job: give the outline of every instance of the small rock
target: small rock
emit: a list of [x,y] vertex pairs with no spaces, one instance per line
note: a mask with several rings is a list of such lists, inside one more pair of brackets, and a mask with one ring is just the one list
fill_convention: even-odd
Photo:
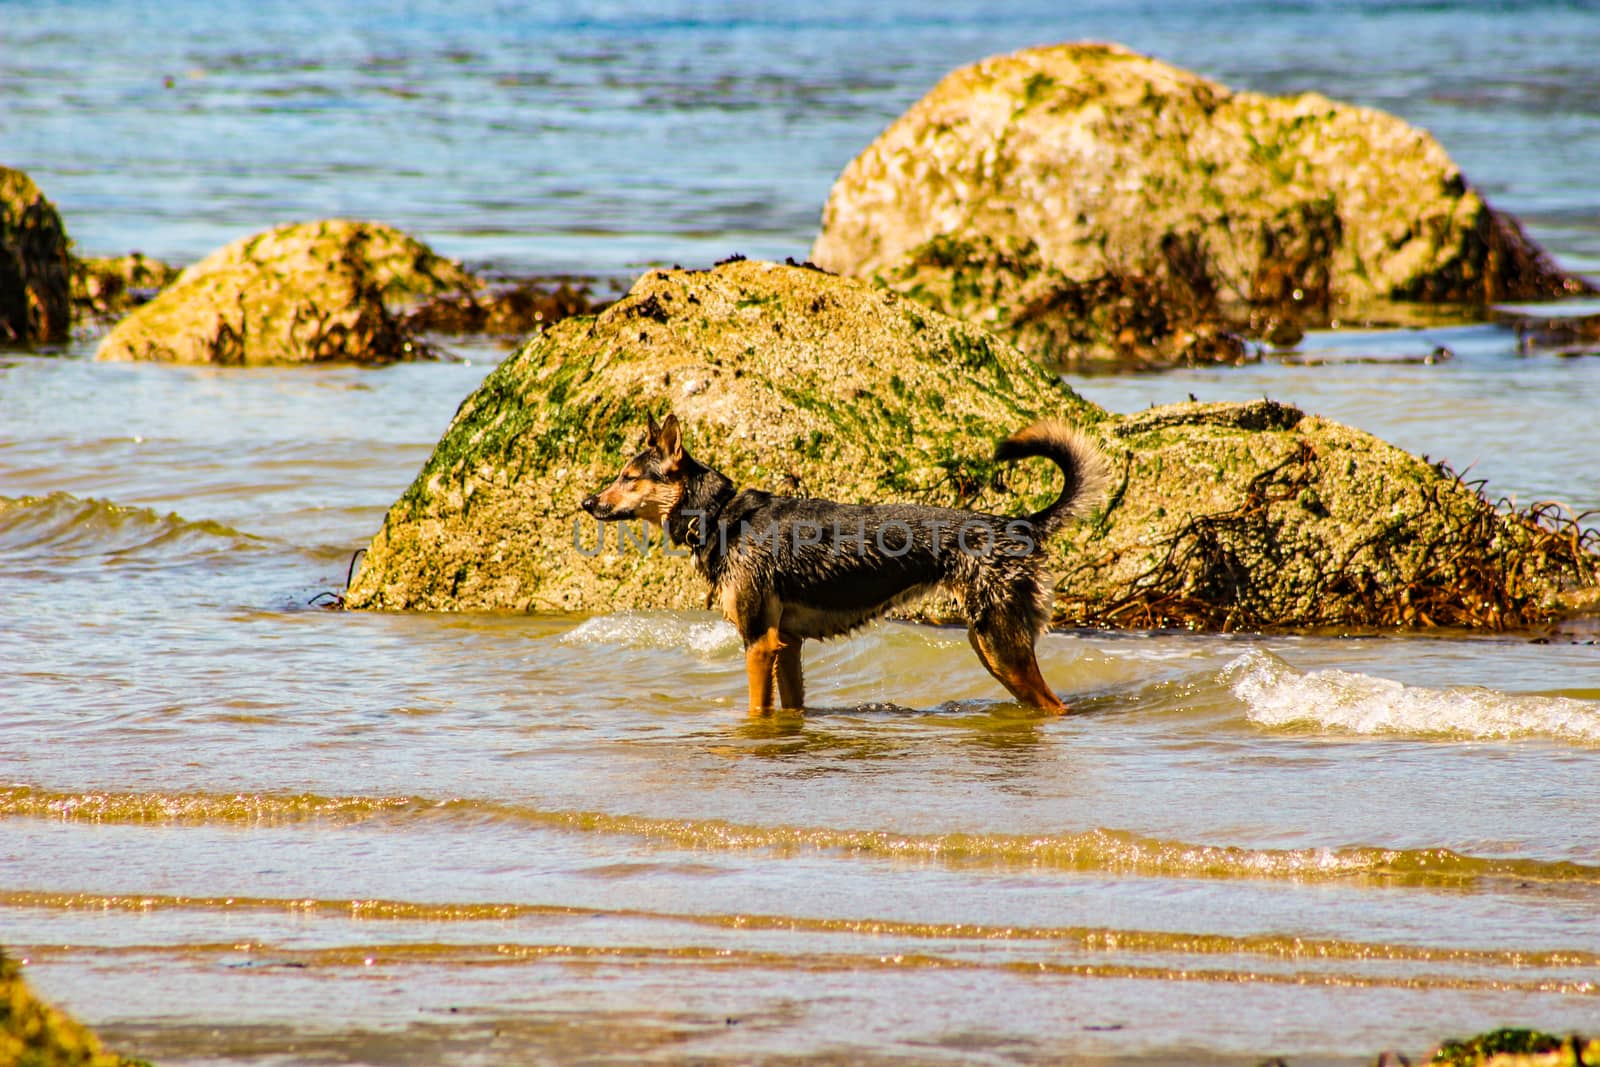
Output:
[[66,340],[71,326],[69,240],[57,210],[26,173],[0,166],[0,343],[50,343]]
[[73,260],[71,277],[73,310],[78,317],[105,318],[121,315],[153,298],[179,275],[179,268],[145,256],[137,251],[120,257],[95,257]]
[[183,271],[159,296],[135,309],[103,339],[95,355],[100,359],[232,364],[326,361],[380,362],[431,357],[432,353],[403,317],[424,298],[478,288],[477,278],[407,235],[383,224],[342,220],[286,225],[236,241]]

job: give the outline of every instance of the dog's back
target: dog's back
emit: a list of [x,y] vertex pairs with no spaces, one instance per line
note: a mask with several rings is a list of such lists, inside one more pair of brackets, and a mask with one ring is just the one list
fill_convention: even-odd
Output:
[[798,637],[834,637],[939,588],[959,597],[970,622],[1004,613],[1009,624],[1035,634],[1048,621],[1050,593],[1043,583],[1044,543],[1070,517],[1099,502],[1108,473],[1100,452],[1077,431],[1058,423],[1040,423],[1002,442],[995,455],[1004,461],[1038,455],[1053,459],[1063,470],[1067,482],[1057,500],[1038,513],[1021,518],[913,504],[844,504],[819,499],[780,497],[756,490],[743,490],[720,512],[716,528],[702,535],[718,541],[706,547],[702,568],[713,587],[713,597],[730,617],[756,606],[748,601],[773,597],[781,604],[782,628]]

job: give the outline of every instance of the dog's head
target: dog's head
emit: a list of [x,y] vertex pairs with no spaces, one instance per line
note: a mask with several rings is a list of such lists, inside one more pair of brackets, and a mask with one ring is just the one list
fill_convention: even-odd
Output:
[[679,423],[674,414],[668,414],[659,427],[650,416],[645,449],[625,464],[611,485],[582,501],[582,508],[600,521],[613,521],[639,518],[661,526],[683,496],[685,460]]

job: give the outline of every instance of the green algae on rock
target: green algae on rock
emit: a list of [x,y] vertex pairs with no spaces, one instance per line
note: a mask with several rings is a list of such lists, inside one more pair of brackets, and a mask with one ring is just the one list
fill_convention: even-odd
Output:
[[1446,1040],[1434,1052],[1428,1063],[1445,1067],[1579,1067],[1600,1062],[1600,1038],[1587,1041],[1575,1034],[1565,1038],[1531,1029],[1504,1028],[1463,1040]]
[[0,1064],[18,1067],[138,1067],[143,1061],[129,1060],[106,1051],[92,1032],[63,1013],[38,999],[23,979],[19,965],[0,951]]
[[346,600],[355,609],[585,611],[704,607],[706,590],[687,559],[624,540],[581,514],[577,502],[603,485],[639,444],[646,415],[675,411],[690,450],[745,486],[846,501],[914,501],[1020,514],[1043,506],[1060,488],[1047,464],[1001,468],[990,459],[996,440],[1043,416],[1075,421],[1100,437],[1120,476],[1106,508],[1057,539],[1058,621],[1119,626],[1283,627],[1334,625],[1519,625],[1555,612],[1561,589],[1596,583],[1594,543],[1564,527],[1509,514],[1445,471],[1355,430],[1277,404],[1184,404],[1117,418],[1094,406],[1004,341],[888,291],[819,271],[745,261],[706,271],[651,272],[602,315],[561,321],[497,367],[465,402],[414,483],[388,513]]
[[[1489,1032],[1464,1040],[1447,1040],[1439,1045],[1426,1062],[1437,1067],[1581,1067],[1600,1063],[1600,1038],[1587,1040],[1574,1033],[1564,1038],[1534,1030],[1506,1028]],[[1404,1067],[1411,1062],[1398,1052],[1386,1051],[1378,1055],[1371,1067]],[[1292,1062],[1275,1057],[1261,1063],[1258,1067],[1292,1067]]]
[[1600,536],[1545,506],[1520,513],[1495,505],[1445,467],[1409,455],[1369,434],[1271,401],[1247,403],[1176,404],[1118,418],[1105,427],[1125,478],[1103,520],[1068,530],[1058,589],[1058,619],[1071,622],[1137,627],[1185,626],[1216,630],[1331,627],[1456,626],[1501,629],[1523,626],[1563,613],[1562,593],[1600,583]]
[[27,174],[0,165],[0,342],[48,343],[66,340],[71,326],[70,287],[71,264],[68,237],[57,210]]
[[[709,271],[650,272],[600,316],[565,319],[534,339],[495,370],[466,401],[413,485],[390,511],[348,596],[352,607],[447,610],[605,611],[628,607],[702,607],[706,590],[686,559],[618,547],[617,531],[607,533],[608,551],[594,552],[601,530],[577,509],[638,445],[647,414],[673,410],[686,424],[688,446],[741,484],[850,500],[909,499],[972,504],[988,492],[996,470],[989,457],[998,436],[1029,424],[1041,410],[1092,423],[1102,414],[1004,342],[890,293],[813,270],[740,260]],[[1022,479],[1042,505],[1051,489],[1042,470]]]
[[1357,314],[1381,301],[1424,301],[1471,304],[1582,293],[1585,283],[1561,271],[1506,215],[1492,211],[1430,134],[1383,112],[1333,101],[1313,93],[1281,98],[1241,92],[1114,45],[1081,43],[1036,48],[979,62],[949,74],[847,166],[830,194],[811,258],[826,268],[881,281],[950,314],[990,327],[1038,358],[1067,365],[1106,360],[1147,364],[1238,359],[1244,350],[1233,331],[1289,343],[1302,328]]
[[121,256],[73,258],[71,266],[71,298],[74,314],[80,318],[108,319],[119,316],[148,301],[177,278],[180,272],[179,268],[136,252]]
[[100,344],[96,358],[226,364],[325,361],[389,361],[425,357],[429,349],[404,325],[403,312],[425,297],[477,287],[476,279],[457,264],[433,254],[426,246],[398,230],[382,224],[344,219],[285,225],[232,243],[188,268],[158,296],[123,319]]

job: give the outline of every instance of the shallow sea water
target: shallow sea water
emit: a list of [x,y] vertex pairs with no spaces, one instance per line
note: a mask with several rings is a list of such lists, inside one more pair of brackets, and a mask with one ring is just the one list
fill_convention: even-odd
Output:
[[[746,718],[737,639],[708,613],[621,613],[588,618],[345,614],[307,605],[344,582],[347,566],[500,350],[458,344],[463,363],[238,371],[93,363],[87,336],[55,354],[0,353],[0,940],[38,987],[129,1053],[181,1064],[652,1062],[1052,1063],[1066,1061],[1353,1063],[1504,1023],[1593,1030],[1600,991],[1600,631],[1582,624],[1543,634],[1331,637],[1059,632],[1041,641],[1043,670],[1081,714],[1045,720],[1005,700],[955,630],[887,623],[808,653],[813,709],[804,717]],[[1477,179],[1574,267],[1600,269],[1600,104],[1591,73],[1600,17],[1577,5],[1158,5],[985,9],[823,5],[801,18],[750,5],[660,13],[616,4],[576,16],[538,7],[282,5],[219,22],[183,1],[161,9],[7,3],[0,31],[0,154],[41,181],[87,253],[143,249],[182,260],[279,219],[348,211],[391,220],[480,265],[614,275],[729,253],[803,257],[829,182],[852,154],[951,65],[1036,41],[1111,36],[1246,87],[1309,88],[1390,108],[1432,127]],[[1295,362],[1072,383],[1107,408],[1267,395],[1352,423],[1486,479],[1491,494],[1600,509],[1600,360],[1519,355],[1510,332],[1471,325],[1411,334],[1312,336]],[[1407,362],[1442,343],[1453,359]]]

